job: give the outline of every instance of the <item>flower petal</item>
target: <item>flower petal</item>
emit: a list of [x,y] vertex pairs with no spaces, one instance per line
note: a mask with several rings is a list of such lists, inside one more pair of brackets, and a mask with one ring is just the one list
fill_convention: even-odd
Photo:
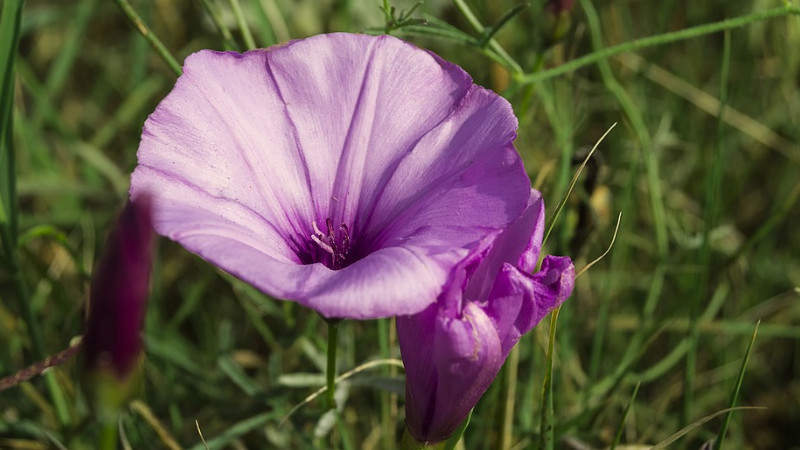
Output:
[[503,265],[507,263],[516,263],[522,272],[531,272],[536,266],[541,249],[544,229],[544,217],[545,207],[540,193],[531,188],[526,208],[516,221],[501,234],[497,238],[492,244],[492,248],[471,277],[470,282],[466,287],[464,295],[466,299],[481,301],[487,298],[494,282],[496,275]]
[[508,263],[504,265],[497,276],[487,301],[482,304],[485,311],[491,317],[499,336],[505,357],[520,338],[534,327],[549,313],[571,295],[574,282],[574,268],[569,257],[548,256],[544,258],[541,270],[531,276]]
[[417,315],[397,318],[397,326],[402,356],[406,369],[406,424],[413,436],[420,442],[439,442],[449,437],[465,418],[495,378],[504,360],[496,332],[489,317],[479,308],[472,304],[466,304],[461,317],[453,318],[441,314],[436,305]]
[[[418,312],[436,299],[452,267],[484,236],[502,229],[519,216],[530,184],[512,144],[517,123],[509,104],[498,96],[476,86],[462,69],[396,38],[333,33],[243,54],[203,51],[190,56],[175,87],[146,122],[138,154],[139,164],[132,177],[132,198],[147,190],[155,192],[155,229],[218,266],[276,297],[297,301],[331,317],[369,318]],[[332,271],[310,256],[324,251],[311,240],[314,221],[321,224],[330,218],[335,226],[348,225],[353,246],[352,259],[344,269]]]

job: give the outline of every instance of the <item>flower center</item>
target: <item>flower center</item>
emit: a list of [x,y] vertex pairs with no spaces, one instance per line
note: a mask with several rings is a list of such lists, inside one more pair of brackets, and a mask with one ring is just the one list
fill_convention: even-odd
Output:
[[331,255],[331,263],[329,267],[335,271],[343,267],[351,246],[349,230],[346,224],[342,223],[339,227],[338,237],[331,218],[327,218],[325,222],[327,234],[320,230],[315,220],[312,223],[314,233],[311,235],[311,239],[323,250]]

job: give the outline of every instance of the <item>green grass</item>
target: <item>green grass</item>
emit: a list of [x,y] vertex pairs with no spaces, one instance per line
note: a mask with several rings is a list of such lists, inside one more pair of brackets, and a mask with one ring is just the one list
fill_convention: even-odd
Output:
[[[114,215],[124,200],[143,121],[171,88],[185,56],[202,48],[245,50],[330,31],[381,32],[387,29],[464,67],[478,83],[502,94],[512,103],[520,121],[517,147],[553,215],[585,153],[611,125],[618,122],[585,169],[547,241],[548,253],[570,255],[579,269],[606,249],[619,211],[623,218],[612,252],[578,279],[574,295],[559,310],[556,338],[551,344],[549,317],[521,341],[513,358],[475,409],[461,445],[468,449],[568,447],[577,441],[593,448],[630,444],[655,445],[676,438],[669,448],[699,448],[703,442],[722,438],[726,448],[800,448],[795,429],[800,420],[800,240],[800,85],[800,9],[777,0],[684,2],[580,1],[560,24],[564,37],[554,42],[555,20],[543,12],[543,0],[518,9],[519,1],[429,0],[408,15],[414,1],[396,1],[394,15],[384,13],[382,0],[317,1],[313,0],[95,1],[4,0],[0,22],[0,237],[0,376],[11,375],[41,357],[59,352],[82,332],[87,279]],[[209,448],[391,448],[403,436],[402,370],[389,363],[368,367],[335,387],[341,414],[328,416],[325,394],[285,416],[325,383],[327,324],[310,310],[272,299],[218,271],[172,242],[160,241],[146,331],[145,392],[121,421],[130,448],[167,448],[168,435],[183,448],[204,449],[198,426]],[[93,448],[101,430],[89,420],[73,360],[42,376],[0,393],[0,448]],[[336,372],[342,374],[371,360],[400,358],[392,322],[341,322]],[[767,407],[720,412],[730,407]]]

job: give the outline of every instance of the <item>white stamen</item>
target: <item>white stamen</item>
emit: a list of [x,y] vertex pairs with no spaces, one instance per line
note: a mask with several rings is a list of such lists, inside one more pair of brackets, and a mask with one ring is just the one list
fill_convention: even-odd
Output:
[[325,236],[320,229],[319,230],[317,223],[316,225],[316,221],[312,221],[312,225],[315,235],[320,236],[320,237]]
[[331,254],[335,256],[335,253],[332,247],[328,244],[315,235],[312,235],[311,238],[314,242],[318,244],[322,249]]

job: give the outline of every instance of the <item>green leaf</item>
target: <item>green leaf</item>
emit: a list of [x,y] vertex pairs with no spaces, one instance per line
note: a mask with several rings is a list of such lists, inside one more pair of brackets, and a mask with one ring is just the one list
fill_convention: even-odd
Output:
[[452,436],[446,440],[444,446],[444,450],[454,450],[456,446],[461,439],[470,422],[472,414],[474,409],[471,410],[466,418]]

